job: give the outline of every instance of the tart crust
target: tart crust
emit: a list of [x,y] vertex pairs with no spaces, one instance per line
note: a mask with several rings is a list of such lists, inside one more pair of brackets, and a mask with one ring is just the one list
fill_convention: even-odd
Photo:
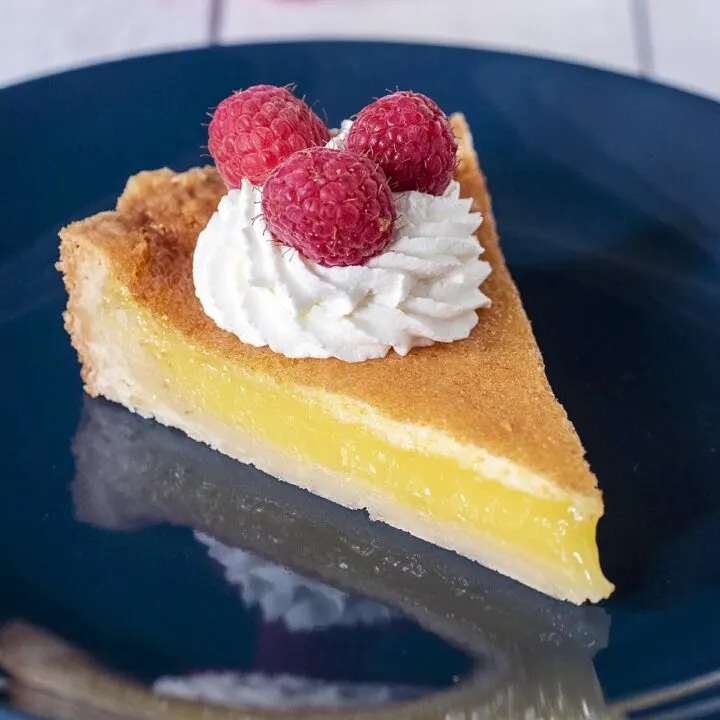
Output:
[[[499,244],[489,196],[464,116],[457,114],[450,119],[459,142],[459,163],[455,174],[465,197],[472,196],[485,218],[477,234],[493,269],[482,290],[493,300],[490,308],[479,310],[479,321],[467,340],[414,349],[405,358],[391,352],[386,358],[351,364],[335,359],[290,359],[267,349],[243,344],[238,338],[218,328],[204,313],[193,289],[192,256],[198,235],[214,212],[225,188],[214,167],[197,168],[179,174],[166,169],[142,172],[129,180],[115,211],[103,212],[62,229],[59,264],[69,297],[65,325],[79,354],[86,391],[91,395],[100,395],[90,347],[96,342],[82,318],[82,304],[98,301],[92,290],[103,292],[100,275],[109,274],[128,289],[136,303],[153,316],[174,327],[189,340],[252,372],[268,376],[280,383],[291,383],[351,398],[369,406],[388,419],[406,424],[436,429],[464,444],[480,447],[542,477],[562,491],[584,496],[591,504],[602,504],[595,478],[585,460],[582,444],[546,379],[544,365],[516,287],[508,271]],[[87,277],[91,267],[98,267],[98,279]]]

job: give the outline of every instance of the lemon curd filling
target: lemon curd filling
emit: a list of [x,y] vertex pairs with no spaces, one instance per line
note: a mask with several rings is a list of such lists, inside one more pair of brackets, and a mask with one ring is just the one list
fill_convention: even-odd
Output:
[[432,451],[433,442],[412,446],[407,442],[395,442],[361,416],[361,405],[355,423],[347,403],[339,414],[329,393],[294,385],[282,385],[267,376],[255,375],[227,363],[136,304],[127,290],[123,287],[103,302],[117,304],[116,312],[102,313],[121,336],[127,334],[127,345],[136,345],[140,334],[142,353],[128,357],[132,375],[148,378],[150,373],[161,379],[164,393],[180,399],[184,414],[202,412],[258,438],[297,464],[320,466],[363,487],[363,497],[385,500],[450,533],[477,539],[479,544],[490,540],[499,553],[511,555],[528,566],[538,566],[546,577],[536,584],[552,586],[571,600],[574,595],[597,599],[606,596],[611,588],[600,568],[595,536],[599,512],[592,506],[581,509],[570,494],[553,497],[533,494],[483,476],[476,468],[465,466],[455,458]]

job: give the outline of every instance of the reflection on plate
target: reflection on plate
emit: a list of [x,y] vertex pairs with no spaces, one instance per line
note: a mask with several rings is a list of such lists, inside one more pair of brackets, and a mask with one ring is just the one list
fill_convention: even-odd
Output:
[[[357,701],[359,689],[365,701],[404,700],[434,690],[421,704],[435,713],[466,710],[545,717],[601,717],[605,707],[592,664],[593,655],[605,645],[609,621],[602,608],[576,607],[553,600],[459,557],[273,479],[248,466],[239,464],[169,429],[142,419],[105,401],[85,399],[82,423],[72,445],[77,467],[73,491],[76,515],[83,522],[114,531],[135,531],[162,523],[190,528],[241,600],[265,617],[259,644],[268,643],[262,676],[223,669],[184,674],[183,682],[165,677],[156,687],[164,692],[218,702],[250,702],[265,707],[299,700],[313,707],[320,697],[336,705]],[[447,684],[438,677],[413,682],[374,683],[324,678],[325,685],[304,670],[318,636],[344,632],[342,646],[323,645],[335,664],[380,628],[384,637],[413,622],[438,639],[432,651],[436,661],[439,653],[458,670]],[[267,660],[274,654],[286,658],[295,652],[297,663],[281,667]],[[392,663],[412,666],[414,658],[397,656]]]
[[259,606],[265,620],[271,622],[281,620],[290,631],[306,631],[338,625],[370,625],[384,623],[393,618],[394,613],[388,607],[364,598],[350,595],[338,589],[305,577],[239,548],[231,548],[202,533],[196,533],[197,540],[207,546],[210,557],[223,566],[225,577],[229,583],[236,587],[245,604],[250,607]]
[[[223,568],[225,579],[236,589],[246,606],[259,609],[265,623],[279,623],[291,633],[305,633],[340,626],[358,626],[384,625],[397,616],[390,608],[362,597],[357,597],[301,575],[239,548],[231,548],[203,533],[195,532],[196,539],[207,547],[209,556]],[[287,674],[249,673],[215,671],[176,677],[163,677],[154,682],[153,689],[159,694],[232,706],[262,708],[353,708],[415,698],[432,691],[422,687],[382,684],[339,682]]]
[[162,695],[242,708],[304,709],[308,708],[341,709],[376,705],[410,699],[418,695],[417,689],[357,683],[338,683],[287,675],[270,676],[258,673],[248,674],[225,672],[203,673],[182,678],[162,678],[154,684],[154,691]]

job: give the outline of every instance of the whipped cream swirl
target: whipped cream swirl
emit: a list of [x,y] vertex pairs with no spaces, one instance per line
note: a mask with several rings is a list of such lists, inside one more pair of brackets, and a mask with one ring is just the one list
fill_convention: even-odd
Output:
[[261,218],[261,190],[244,180],[241,188],[227,192],[198,240],[193,263],[195,290],[206,314],[221,328],[236,335],[243,343],[267,347],[290,358],[336,358],[353,363],[383,357],[392,349],[404,356],[414,347],[465,339],[478,321],[476,310],[491,304],[479,287],[491,272],[490,264],[480,259],[483,249],[474,234],[483,218],[471,210],[473,200],[459,198],[460,186],[453,180],[442,197],[413,191],[395,194],[397,217],[392,240],[385,251],[361,266],[325,267],[308,260],[296,251],[274,241]]

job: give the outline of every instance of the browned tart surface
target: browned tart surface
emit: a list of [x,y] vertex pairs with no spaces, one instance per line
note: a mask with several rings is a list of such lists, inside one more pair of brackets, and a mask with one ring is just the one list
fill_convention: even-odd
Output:
[[[482,289],[492,299],[492,307],[479,311],[480,320],[467,340],[415,349],[405,358],[391,352],[386,358],[351,364],[335,359],[289,359],[266,348],[253,347],[217,327],[204,313],[193,288],[192,257],[197,239],[226,189],[214,168],[194,169],[178,175],[168,170],[144,172],[130,179],[115,212],[105,212],[70,226],[62,232],[63,244],[73,244],[78,237],[89,237],[111,257],[113,270],[145,309],[178,329],[189,341],[209,348],[229,361],[284,382],[321,388],[366,402],[391,419],[441,429],[461,441],[483,447],[545,477],[568,490],[596,495],[596,482],[585,461],[582,446],[561,405],[557,402],[546,380],[543,363],[518,294],[502,256],[484,180],[473,152],[465,146],[456,175],[465,197],[472,196],[485,216],[477,235],[494,270]],[[468,132],[462,117],[452,119],[462,147]],[[66,276],[70,288],[75,280]]]

